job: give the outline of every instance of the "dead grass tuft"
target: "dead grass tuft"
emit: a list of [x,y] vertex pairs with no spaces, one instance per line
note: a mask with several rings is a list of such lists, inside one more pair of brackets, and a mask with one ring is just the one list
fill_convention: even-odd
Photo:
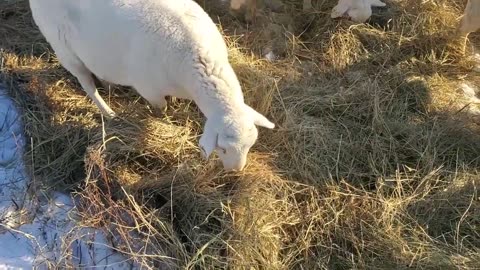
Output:
[[[463,54],[463,41],[457,38],[455,29],[465,1],[449,0],[420,1],[414,0],[387,1],[388,9],[378,9],[368,23],[356,25],[346,20],[331,20],[328,14],[337,1],[318,1],[315,11],[304,14],[295,1],[285,1],[287,14],[266,14],[256,26],[247,28],[219,8],[211,11],[212,17],[218,18],[231,50],[231,60],[242,84],[247,102],[278,124],[274,131],[260,129],[259,140],[252,150],[246,171],[236,174],[223,172],[216,159],[206,162],[201,160],[197,144],[204,120],[193,102],[172,99],[165,115],[155,118],[149,105],[133,91],[118,87],[101,93],[121,116],[121,120],[103,121],[98,110],[82,91],[74,78],[60,66],[30,18],[27,0],[0,2],[0,54],[2,78],[11,86],[11,93],[22,109],[31,150],[25,155],[33,173],[46,187],[74,191],[79,200],[82,217],[79,226],[95,226],[108,232],[115,247],[147,268],[162,269],[206,269],[221,268],[244,269],[478,269],[480,256],[480,202],[478,198],[480,142],[479,130],[458,89],[462,82],[479,83],[471,53]],[[273,63],[257,57],[267,47],[281,53],[285,58]],[[207,10],[216,3],[205,0]],[[472,35],[473,44],[479,39]]]

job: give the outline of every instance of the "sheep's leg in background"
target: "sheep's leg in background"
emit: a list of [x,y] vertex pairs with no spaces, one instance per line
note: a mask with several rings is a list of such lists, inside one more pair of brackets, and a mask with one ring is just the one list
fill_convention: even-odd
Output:
[[312,9],[312,5],[311,0],[303,0],[303,11],[307,11]]
[[233,10],[237,10],[242,9],[240,8],[246,4],[246,0],[231,0],[230,3],[230,9]]
[[339,0],[337,5],[332,9],[331,18],[336,18],[345,16],[347,13],[351,20],[358,23],[364,23],[369,19],[372,14],[372,7],[384,7],[387,5],[379,0]]
[[245,21],[250,22],[256,21],[255,20],[257,8],[257,0],[231,0],[230,3],[230,12],[233,16],[238,17],[242,15],[245,20]]
[[480,28],[480,1],[476,0],[469,0],[465,8],[464,13],[460,22],[459,29],[460,34],[464,41],[463,48],[463,53],[465,53],[467,45],[469,33],[476,31]]
[[257,9],[257,0],[247,0],[247,11],[245,15],[245,18],[247,22],[249,22],[254,23],[255,21]]

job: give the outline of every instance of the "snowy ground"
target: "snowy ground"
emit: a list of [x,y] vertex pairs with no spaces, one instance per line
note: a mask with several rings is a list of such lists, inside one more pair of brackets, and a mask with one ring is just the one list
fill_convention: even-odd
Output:
[[131,269],[136,268],[121,255],[110,248],[105,237],[102,232],[92,228],[74,229],[75,206],[69,195],[57,193],[39,196],[27,196],[30,181],[25,169],[23,161],[23,148],[25,144],[18,112],[12,101],[6,94],[5,88],[0,84],[0,269],[43,269],[60,268],[103,269]]

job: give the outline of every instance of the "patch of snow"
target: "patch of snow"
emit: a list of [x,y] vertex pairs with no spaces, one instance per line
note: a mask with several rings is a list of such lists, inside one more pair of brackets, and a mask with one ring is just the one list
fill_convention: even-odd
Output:
[[469,112],[475,115],[480,115],[480,109],[475,106],[476,105],[480,104],[480,100],[477,96],[478,89],[477,88],[472,86],[467,83],[461,83],[460,87],[463,93],[467,103],[470,103],[474,106],[468,106],[469,108],[468,107]]
[[42,269],[49,269],[53,266],[63,268],[84,268],[95,267],[110,269],[131,269],[132,265],[128,260],[111,248],[102,232],[91,228],[75,229],[75,223],[70,216],[76,211],[70,197],[60,193],[55,193],[53,198],[40,207],[37,216],[32,223],[23,225],[16,229],[11,229],[0,236],[0,269],[23,269],[35,267]]
[[[21,222],[22,216],[22,209],[26,201],[27,187],[27,176],[23,161],[23,156],[24,138],[18,112],[15,106],[11,100],[7,95],[4,88],[0,84],[0,223],[12,227],[18,226]],[[3,230],[0,227],[0,232]]]
[[[36,201],[38,205],[36,209],[26,204],[33,204],[33,200],[27,197],[27,190],[29,178],[26,172],[23,160],[24,138],[18,111],[16,110],[15,105],[6,93],[5,87],[0,84],[0,269],[33,269],[70,268],[95,269],[99,268],[108,269],[134,269],[138,267],[128,260],[121,254],[112,249],[105,236],[101,231],[93,228],[78,228],[74,219],[76,211],[74,202],[70,196],[59,193],[52,194],[50,199],[41,198]],[[24,212],[36,217],[29,221],[25,221]]]
[[273,51],[268,51],[270,52],[266,53],[264,57],[269,61],[274,61],[276,58],[275,53],[274,55]]
[[476,96],[477,94],[477,89],[474,87],[473,87],[466,83],[462,83],[461,86],[461,88],[464,94],[465,98],[467,98],[470,102],[479,103],[480,103],[480,99]]

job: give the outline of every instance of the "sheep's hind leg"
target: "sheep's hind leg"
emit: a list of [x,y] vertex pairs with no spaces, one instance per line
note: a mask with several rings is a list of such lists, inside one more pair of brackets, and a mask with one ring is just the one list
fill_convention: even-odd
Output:
[[167,107],[167,99],[166,101],[165,96],[162,96],[158,101],[153,104],[154,107],[160,110],[165,110]]
[[162,116],[165,112],[166,111],[167,103],[165,96],[163,96],[159,98],[154,102],[151,102],[151,103],[153,107],[153,114],[158,117]]
[[77,78],[81,85],[84,90],[102,112],[104,115],[110,118],[114,118],[116,115],[112,109],[108,106],[104,100],[100,95],[97,90],[91,73],[86,69],[85,69],[74,74]]
[[105,116],[113,119],[116,115],[112,109],[108,106],[104,100],[99,94],[95,84],[94,75],[81,63],[76,63],[69,62],[65,63],[62,63],[78,80],[83,89],[94,102],[104,115]]
[[103,115],[109,118],[114,118],[116,115],[112,109],[110,108],[99,94],[96,87],[94,78],[95,76],[84,64],[75,54],[63,48],[56,48],[54,47],[57,57],[60,62],[64,68],[68,70],[72,75],[76,77],[83,89],[94,102],[101,111]]

